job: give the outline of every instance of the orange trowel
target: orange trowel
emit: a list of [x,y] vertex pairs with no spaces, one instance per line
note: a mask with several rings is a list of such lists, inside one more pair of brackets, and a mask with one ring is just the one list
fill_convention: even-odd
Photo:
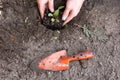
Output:
[[59,71],[64,70],[68,70],[69,68],[69,64],[71,61],[80,60],[84,60],[88,59],[93,58],[93,53],[92,52],[88,50],[89,51],[81,52],[81,53],[70,56],[67,56],[67,54],[66,50],[61,50],[63,51],[56,52],[43,59],[38,63],[38,67],[41,69],[46,70]]

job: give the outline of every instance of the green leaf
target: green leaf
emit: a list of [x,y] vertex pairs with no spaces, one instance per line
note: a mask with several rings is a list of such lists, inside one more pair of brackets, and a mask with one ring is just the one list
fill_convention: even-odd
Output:
[[83,27],[80,27],[84,30],[83,31],[87,37],[91,37],[92,33],[88,28],[88,26],[87,25],[83,25]]
[[59,14],[59,10],[55,10],[55,12],[53,14],[54,17],[57,17]]
[[51,13],[48,14],[49,17],[53,17],[53,14]]
[[64,8],[64,6],[61,6],[57,8],[59,9],[59,10]]
[[53,18],[51,18],[51,22],[54,22],[56,20]]
[[59,14],[59,10],[64,8],[64,6],[60,6],[60,8],[59,6],[57,10],[55,10],[55,12],[53,14],[54,17],[57,17]]

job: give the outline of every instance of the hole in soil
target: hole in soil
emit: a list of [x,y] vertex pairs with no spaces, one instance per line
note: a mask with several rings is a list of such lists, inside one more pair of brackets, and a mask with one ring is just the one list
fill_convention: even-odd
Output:
[[42,24],[46,26],[48,29],[55,30],[59,30],[64,29],[63,24],[62,18],[63,10],[64,9],[60,10],[59,15],[58,14],[57,19],[55,19],[52,17],[48,16],[49,13],[52,13],[48,10],[46,10],[45,13],[44,17],[42,21]]
[[[63,25],[64,20],[63,22],[62,17],[62,16],[65,9],[66,4],[66,0],[54,0],[54,10],[55,8],[54,12],[50,12],[50,10],[48,9],[46,9],[44,17],[42,21],[42,24],[46,26],[48,29],[55,30],[60,30],[65,28]],[[56,14],[56,12],[57,12],[57,13]]]
[[75,58],[75,56],[72,57]]
[[80,54],[80,56],[83,56],[83,54]]
[[63,58],[63,56],[60,56],[60,58]]

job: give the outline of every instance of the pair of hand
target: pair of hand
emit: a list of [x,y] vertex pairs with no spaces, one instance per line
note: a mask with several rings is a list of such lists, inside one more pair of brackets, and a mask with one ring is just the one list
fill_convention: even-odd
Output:
[[[64,25],[74,18],[76,15],[77,17],[77,15],[79,12],[81,8],[84,1],[85,0],[67,0],[66,7],[62,17],[62,20],[64,20],[63,26]],[[53,11],[54,13],[54,0],[37,0],[39,9],[40,10],[41,18],[45,17],[44,16],[45,9],[48,7],[52,13]]]

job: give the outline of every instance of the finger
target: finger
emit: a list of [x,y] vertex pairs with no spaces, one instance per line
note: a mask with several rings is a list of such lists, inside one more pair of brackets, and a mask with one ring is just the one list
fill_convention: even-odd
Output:
[[48,0],[48,6],[51,12],[54,12],[54,1],[52,0]]
[[41,18],[45,17],[44,16],[46,6],[45,5],[41,5],[40,10]]
[[38,1],[38,5],[41,17],[42,18],[44,17],[45,7],[46,9],[46,4],[44,3],[45,4],[41,3],[40,4],[40,0],[36,0]]
[[64,26],[66,24],[73,19],[76,15],[75,13],[74,15],[74,11],[71,11],[69,15],[63,24]]
[[66,20],[66,19],[68,16],[70,12],[70,8],[66,7],[66,8],[63,14],[62,19],[62,20]]

